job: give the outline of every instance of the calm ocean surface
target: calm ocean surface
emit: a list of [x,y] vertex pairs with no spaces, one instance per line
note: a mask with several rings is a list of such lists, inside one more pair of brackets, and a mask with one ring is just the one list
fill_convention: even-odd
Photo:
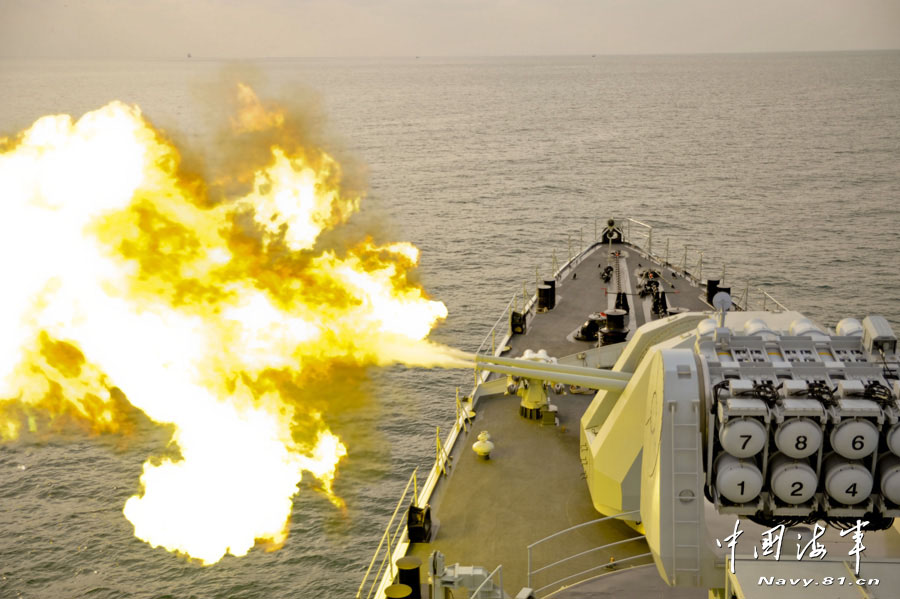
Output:
[[[550,272],[554,250],[559,259],[593,235],[595,219],[631,216],[655,226],[654,247],[662,252],[668,237],[674,260],[685,244],[704,251],[704,273],[722,274],[736,290],[748,280],[828,327],[843,317],[880,313],[900,331],[900,52],[700,56],[258,61],[241,67],[262,96],[316,99],[336,149],[368,165],[370,193],[363,212],[384,237],[411,241],[422,250],[420,276],[432,296],[447,303],[451,314],[431,338],[473,351],[516,290]],[[452,421],[454,386],[470,389],[471,374],[396,368],[373,371],[353,409],[326,418],[350,448],[335,487],[348,506],[342,511],[304,483],[296,499],[288,543],[276,553],[258,551],[204,568],[137,540],[121,512],[125,500],[136,492],[143,460],[166,447],[166,431],[146,423],[133,438],[85,438],[74,434],[0,445],[0,598],[217,598],[352,597],[402,488],[414,466],[426,472],[433,458],[435,429]],[[235,68],[216,61],[0,61],[0,135],[14,133],[47,113],[81,114],[115,99],[139,104],[150,120],[197,149],[215,142],[205,125],[221,72]]]

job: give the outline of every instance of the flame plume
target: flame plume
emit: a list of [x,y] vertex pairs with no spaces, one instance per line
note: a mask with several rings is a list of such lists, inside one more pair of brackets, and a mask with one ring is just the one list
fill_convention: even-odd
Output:
[[227,554],[244,556],[258,540],[277,547],[285,541],[292,501],[304,472],[314,476],[335,505],[342,505],[332,487],[338,463],[347,450],[318,413],[300,405],[285,394],[283,380],[302,386],[304,369],[336,359],[361,364],[453,365],[459,359],[425,338],[448,310],[406,277],[418,261],[418,249],[407,243],[377,244],[369,238],[338,251],[315,251],[321,233],[339,226],[358,210],[361,196],[343,185],[341,166],[323,150],[288,140],[288,118],[282,110],[263,105],[248,86],[238,86],[238,113],[231,122],[234,137],[273,134],[263,162],[244,173],[242,194],[212,201],[210,189],[228,186],[183,174],[177,149],[146,121],[137,107],[114,102],[74,120],[64,115],[42,117],[16,138],[0,139],[0,196],[3,202],[0,236],[5,278],[0,309],[0,440],[48,422],[78,421],[96,433],[128,430],[131,405],[158,423],[172,424],[181,458],[144,463],[141,494],[129,498],[123,510],[141,540],[212,564]]

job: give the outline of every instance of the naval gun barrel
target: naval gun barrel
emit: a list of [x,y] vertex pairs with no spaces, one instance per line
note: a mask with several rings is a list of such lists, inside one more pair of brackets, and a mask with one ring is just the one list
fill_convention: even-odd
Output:
[[[512,358],[508,358],[496,356],[486,356],[478,355],[475,359],[478,364],[488,363],[504,365],[529,369],[529,368],[554,372],[574,374],[586,376],[599,376],[606,378],[627,381],[631,379],[632,375],[628,373],[604,369],[592,368],[588,367]],[[488,370],[491,368],[482,367]]]
[[625,388],[630,378],[630,374],[606,370],[555,364],[518,359],[478,355],[475,362],[480,368],[493,372],[521,377],[581,386],[587,388],[620,391]]

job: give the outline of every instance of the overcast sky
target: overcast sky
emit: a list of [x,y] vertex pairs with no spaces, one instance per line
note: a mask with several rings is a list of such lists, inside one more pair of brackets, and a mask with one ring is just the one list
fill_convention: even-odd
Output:
[[900,0],[242,0],[0,0],[0,57],[180,57],[190,52],[196,57],[245,58],[267,57],[515,55],[689,53],[840,50],[900,48]]

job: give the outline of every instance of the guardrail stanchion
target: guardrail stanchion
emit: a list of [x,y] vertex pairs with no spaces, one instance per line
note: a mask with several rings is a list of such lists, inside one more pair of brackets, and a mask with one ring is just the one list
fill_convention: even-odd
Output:
[[438,425],[436,428],[436,459],[440,468],[440,471],[445,475],[447,474],[445,466],[444,453],[441,443],[440,438],[440,428]]
[[387,546],[388,550],[387,554],[391,581],[394,578],[393,561],[391,558],[393,553],[391,546],[391,538],[389,534],[387,541]]
[[532,589],[532,546],[528,546],[527,551],[527,587]]

